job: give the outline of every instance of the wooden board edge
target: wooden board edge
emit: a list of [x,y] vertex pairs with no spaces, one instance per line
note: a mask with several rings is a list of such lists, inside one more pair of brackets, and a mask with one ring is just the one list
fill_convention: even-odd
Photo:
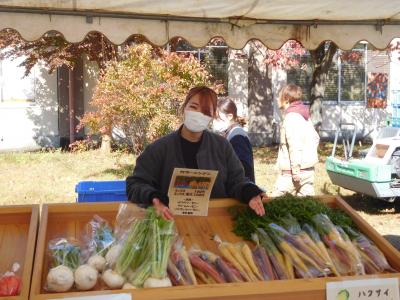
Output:
[[[290,294],[298,294],[298,299],[308,299],[311,294],[325,295],[327,282],[347,280],[387,278],[396,277],[391,274],[384,274],[378,276],[374,275],[333,278],[304,279],[268,281],[262,282],[231,283],[223,284],[215,284],[195,286],[179,286],[166,289],[151,289],[100,291],[79,292],[54,294],[40,294],[31,300],[60,299],[67,297],[90,296],[126,293],[130,293],[133,299],[142,300],[151,300],[166,299],[170,300],[187,299],[206,299],[210,298],[214,299],[218,298],[225,299],[229,298],[238,299],[246,298],[246,296],[253,297],[258,297],[266,299],[272,296],[281,295],[283,300],[285,295]],[[166,297],[161,297],[164,291]]]
[[42,207],[41,216],[39,225],[39,229],[37,237],[36,246],[35,257],[32,276],[31,287],[30,292],[29,299],[33,299],[36,295],[40,294],[41,288],[42,275],[44,258],[46,254],[46,238],[48,218],[48,204],[43,204]]
[[1,206],[0,211],[0,215],[5,214],[27,213],[31,213],[34,206],[38,205],[36,204],[32,204],[30,205],[9,205]]
[[[29,226],[28,239],[26,249],[24,268],[22,279],[23,284],[21,294],[20,296],[24,299],[29,299],[31,284],[32,274],[33,270],[34,258],[36,247],[37,233],[39,224],[40,214],[40,206],[36,204],[31,206],[31,216]],[[30,284],[26,285],[27,281]]]

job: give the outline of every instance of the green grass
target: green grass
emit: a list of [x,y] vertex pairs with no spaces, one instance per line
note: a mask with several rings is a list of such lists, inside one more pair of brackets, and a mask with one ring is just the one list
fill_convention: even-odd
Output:
[[96,150],[79,153],[67,153],[59,151],[53,152],[9,153],[0,154],[0,188],[0,205],[11,204],[46,203],[69,202],[74,202],[76,195],[74,190],[77,182],[85,180],[111,180],[125,177],[132,172],[135,159],[133,155],[114,153],[108,154],[104,154],[100,151]]

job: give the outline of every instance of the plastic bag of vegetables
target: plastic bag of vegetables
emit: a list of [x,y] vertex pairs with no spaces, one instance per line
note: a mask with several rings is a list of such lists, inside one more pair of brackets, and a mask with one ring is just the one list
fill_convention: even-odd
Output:
[[200,282],[207,284],[223,283],[230,282],[239,282],[238,278],[225,262],[225,261],[213,253],[206,251],[201,250],[198,246],[194,246],[188,251],[189,259],[194,271],[195,275],[199,278]]
[[58,238],[50,241],[48,247],[49,259],[51,267],[48,273],[45,289],[51,292],[65,292],[71,289],[74,283],[74,271],[80,266],[81,260],[81,251],[78,242],[72,239]]
[[158,216],[153,208],[148,208],[144,219],[136,219],[131,222],[130,227],[122,245],[121,253],[117,260],[115,268],[116,273],[128,277],[129,282],[136,287],[160,287],[171,286],[172,284],[167,275],[167,267],[171,249],[176,236],[175,221],[167,221]]
[[214,235],[214,239],[218,244],[218,248],[223,257],[237,269],[245,280],[246,281],[256,281],[263,280],[263,278],[258,267],[257,267],[251,250],[246,243],[238,243],[234,244],[226,241],[222,241],[218,235]]
[[365,273],[364,267],[361,261],[358,251],[353,247],[349,241],[345,240],[345,236],[339,232],[337,228],[332,222],[327,215],[323,214],[318,214],[313,217],[313,221],[316,228],[325,244],[328,246],[329,252],[332,259],[337,268],[338,272],[342,275],[364,275]]
[[312,258],[317,265],[323,270],[326,275],[333,273],[339,275],[336,270],[331,261],[329,257],[324,256],[321,250],[309,235],[301,227],[296,218],[294,218],[290,213],[286,217],[281,219],[283,225],[291,235],[287,237],[287,241],[310,258]]
[[291,269],[289,273],[287,267],[285,263],[284,257],[278,249],[267,232],[263,228],[258,228],[257,231],[258,240],[260,241],[260,245],[264,248],[267,254],[273,268],[274,274],[276,279],[282,280],[291,278]]
[[14,296],[18,296],[20,294],[22,286],[22,282],[20,277],[16,274],[21,266],[17,263],[14,263],[11,269],[11,271],[8,271],[2,275],[0,275],[0,297]]
[[167,269],[168,275],[174,285],[196,285],[197,281],[190,263],[189,257],[185,247],[181,238],[179,238],[175,243],[172,248],[168,265]]
[[105,257],[112,246],[116,242],[112,229],[106,221],[98,215],[94,215],[93,219],[87,224],[85,228],[84,241],[85,245],[82,256],[85,262],[90,266],[94,268],[99,272],[103,272],[106,267],[106,261]]
[[281,251],[283,255],[288,273],[290,276],[289,278],[293,279],[296,275],[301,278],[312,278],[326,276],[326,272],[320,265],[319,260],[314,257],[310,249],[303,244],[293,235],[292,235],[282,227],[276,224],[272,223],[269,224],[270,234],[275,243]]
[[386,259],[383,253],[378,249],[374,243],[365,236],[359,232],[349,227],[345,227],[344,229],[350,237],[353,243],[359,251],[367,274],[372,274],[385,272],[398,272],[392,268]]

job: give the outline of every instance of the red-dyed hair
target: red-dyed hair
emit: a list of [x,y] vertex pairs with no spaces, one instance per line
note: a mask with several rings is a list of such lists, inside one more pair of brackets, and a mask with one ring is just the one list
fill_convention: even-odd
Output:
[[[194,87],[190,89],[183,104],[182,109],[184,109],[190,100],[193,96],[198,95],[200,96],[200,104],[201,112],[206,115],[208,115],[212,117],[214,117],[216,113],[217,103],[217,94],[211,88],[204,86],[197,86],[199,87]],[[212,111],[209,110],[210,104],[211,103],[213,108]]]

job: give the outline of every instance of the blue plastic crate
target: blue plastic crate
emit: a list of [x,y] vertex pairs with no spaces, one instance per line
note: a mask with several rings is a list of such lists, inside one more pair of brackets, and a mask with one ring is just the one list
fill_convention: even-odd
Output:
[[118,181],[82,181],[78,183],[75,187],[75,192],[78,193],[77,202],[99,202],[122,201],[127,201],[126,186],[126,180],[120,180]]

